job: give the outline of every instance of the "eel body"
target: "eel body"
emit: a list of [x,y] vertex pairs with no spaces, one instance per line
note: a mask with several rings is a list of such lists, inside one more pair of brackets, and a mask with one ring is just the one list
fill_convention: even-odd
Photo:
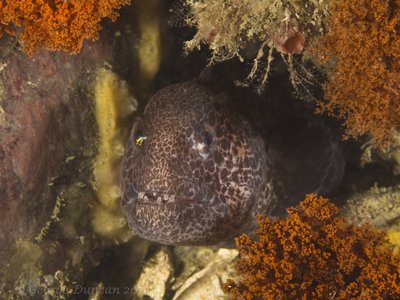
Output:
[[251,232],[255,227],[257,215],[278,215],[290,204],[301,199],[305,193],[317,192],[322,193],[329,192],[341,178],[343,170],[339,148],[324,128],[305,124],[293,134],[292,130],[285,136],[285,129],[281,130],[285,137],[273,136],[263,139],[243,117],[217,104],[217,97],[206,85],[196,80],[169,86],[157,92],[149,101],[142,115],[135,120],[124,157],[121,176],[122,198],[122,208],[127,217],[129,226],[141,237],[165,244],[202,245],[223,244],[242,232]]

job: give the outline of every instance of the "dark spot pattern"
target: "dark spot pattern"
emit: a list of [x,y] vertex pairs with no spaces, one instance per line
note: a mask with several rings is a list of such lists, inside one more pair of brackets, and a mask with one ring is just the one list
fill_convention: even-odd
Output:
[[[169,86],[159,91],[151,98],[142,115],[136,119],[126,150],[122,168],[122,208],[126,215],[130,227],[141,237],[165,244],[203,245],[220,243],[227,240],[232,240],[233,236],[254,229],[257,214],[266,214],[274,208],[279,197],[275,195],[271,168],[275,167],[267,162],[268,155],[263,141],[246,120],[232,112],[215,104],[216,97],[207,87],[196,81],[192,81]],[[140,146],[135,142],[135,134],[138,130],[146,138]]]

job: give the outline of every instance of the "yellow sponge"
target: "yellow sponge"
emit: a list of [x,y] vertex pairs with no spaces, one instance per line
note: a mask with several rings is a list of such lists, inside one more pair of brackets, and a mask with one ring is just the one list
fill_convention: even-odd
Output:
[[106,69],[101,69],[97,74],[95,82],[94,92],[95,100],[95,112],[99,133],[99,149],[93,165],[94,180],[93,185],[100,205],[94,207],[94,212],[92,224],[95,232],[105,236],[115,236],[116,233],[124,228],[124,219],[119,206],[120,199],[119,176],[120,163],[124,152],[125,142],[129,134],[129,128],[128,124],[129,118],[136,109],[137,105],[136,99],[131,96],[127,84],[111,71]]

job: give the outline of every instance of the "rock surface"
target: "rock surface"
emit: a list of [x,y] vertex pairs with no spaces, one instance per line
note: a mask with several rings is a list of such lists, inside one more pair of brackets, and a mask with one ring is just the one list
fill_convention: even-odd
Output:
[[1,71],[0,84],[0,181],[0,245],[0,274],[7,261],[7,254],[13,251],[15,241],[19,239],[34,238],[51,218],[56,202],[57,194],[61,187],[74,181],[79,172],[79,163],[85,155],[85,144],[95,133],[93,113],[86,94],[92,77],[92,72],[111,58],[111,53],[100,43],[87,43],[79,55],[73,56],[63,53],[52,53],[42,50],[32,58],[7,46],[7,40],[2,39],[0,58]]

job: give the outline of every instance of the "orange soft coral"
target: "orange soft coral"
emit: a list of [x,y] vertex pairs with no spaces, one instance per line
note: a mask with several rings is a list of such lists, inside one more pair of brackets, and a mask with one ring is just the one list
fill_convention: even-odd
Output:
[[63,50],[75,53],[80,50],[85,39],[97,39],[101,28],[100,23],[101,19],[106,17],[114,20],[117,16],[116,10],[121,6],[130,2],[130,0],[38,0],[4,0],[0,2],[0,37],[3,33],[2,30],[6,30],[12,34],[11,27],[23,28],[18,38],[23,44],[27,53],[31,54],[37,49],[43,47],[52,50]]
[[385,234],[374,229],[367,225],[359,227],[347,224],[344,219],[338,216],[338,209],[326,199],[309,194],[304,201],[297,207],[288,210],[289,216],[285,219],[273,220],[267,217],[259,217],[259,225],[255,238],[245,235],[238,237],[236,243],[240,253],[240,257],[237,268],[242,277],[241,282],[228,281],[224,286],[224,290],[238,299],[400,299],[400,256],[394,256]]
[[392,130],[400,131],[400,4],[400,0],[332,0],[331,15],[327,20],[328,34],[321,39],[322,50],[317,50],[322,60],[332,57],[336,60],[336,66],[325,87],[326,96],[329,100],[329,104],[322,104],[320,109],[345,120],[347,135],[356,137],[366,133],[371,135],[377,146],[384,147],[392,141]]

